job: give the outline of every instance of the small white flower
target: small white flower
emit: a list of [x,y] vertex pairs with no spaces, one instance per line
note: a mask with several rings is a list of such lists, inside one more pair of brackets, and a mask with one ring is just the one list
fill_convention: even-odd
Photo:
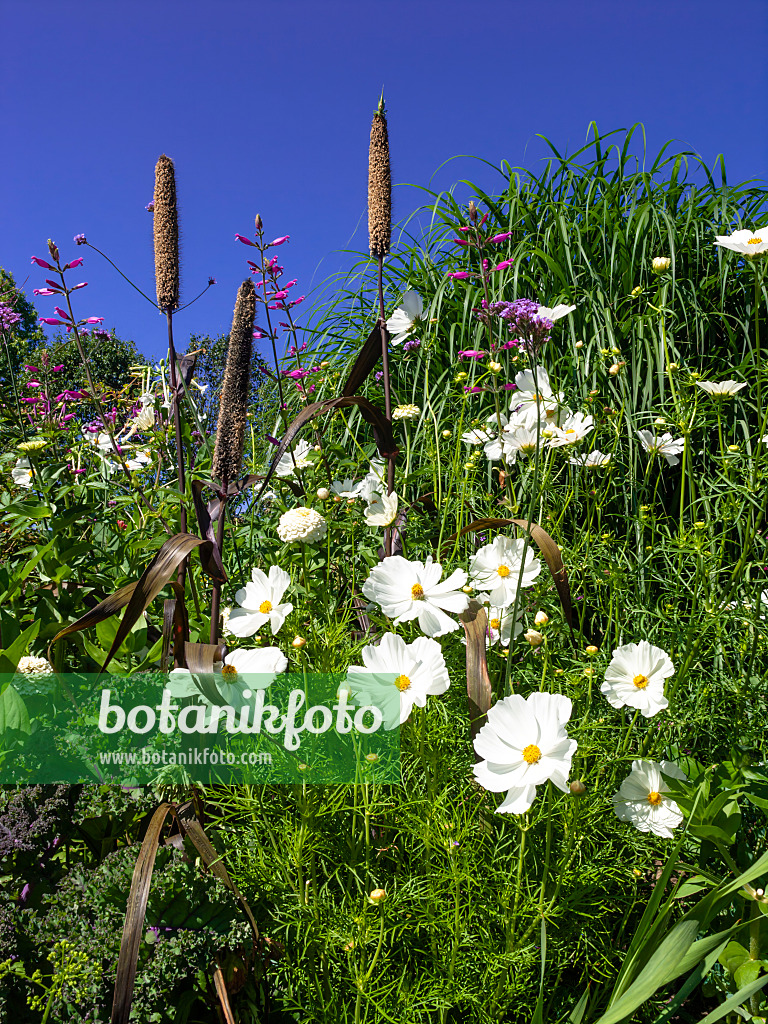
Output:
[[54,674],[54,670],[46,658],[31,656],[24,656],[19,661],[15,673],[23,675],[29,678],[37,679]]
[[493,432],[487,429],[481,428],[474,428],[462,434],[461,439],[464,443],[472,445],[485,444],[494,438]]
[[715,236],[715,244],[739,253],[750,258],[768,251],[768,224],[762,228],[754,231],[747,229],[740,229],[734,232],[729,236]]
[[382,495],[376,494],[374,498],[364,511],[365,522],[372,527],[385,527],[390,525],[397,516],[398,506],[398,495],[393,491],[390,495]]
[[638,644],[632,643],[624,645],[613,652],[612,659],[606,671],[601,691],[613,708],[621,708],[627,706],[639,710],[644,717],[649,718],[668,707],[668,701],[664,696],[664,680],[674,674],[674,666],[668,653],[644,640]]
[[302,469],[312,465],[312,461],[307,457],[309,452],[313,450],[312,445],[305,440],[300,440],[292,451],[285,452],[278,462],[275,469],[276,476],[285,477],[293,475],[295,469]]
[[331,490],[334,494],[347,499],[356,499],[359,495],[359,485],[351,478],[346,478],[341,481],[335,481],[332,483]]
[[387,487],[385,476],[385,467],[377,460],[373,460],[370,465],[369,471],[360,483],[356,485],[355,491],[358,496],[369,502],[373,501],[377,495],[385,491]]
[[396,308],[393,314],[387,321],[386,326],[391,335],[391,344],[400,345],[418,326],[422,320],[424,312],[422,299],[415,290],[407,290],[403,295],[400,307]]
[[701,381],[697,382],[698,386],[712,397],[716,398],[731,397],[735,395],[738,391],[747,386],[745,382],[737,382],[730,379],[722,382],[713,382]]
[[407,420],[418,419],[421,414],[420,406],[413,404],[407,404],[396,407],[392,412],[392,420]]
[[553,323],[577,309],[575,305],[559,304],[552,308],[543,306],[539,306],[536,315],[551,321]]
[[[486,649],[495,646],[500,640],[503,647],[509,647],[511,639],[515,638],[522,632],[522,624],[520,620],[524,609],[519,609],[517,619],[513,621],[512,609],[508,607],[504,608],[486,605],[487,623],[485,634],[485,643]],[[462,643],[466,646],[466,637],[462,637]]]
[[516,422],[534,428],[539,421],[546,423],[558,422],[563,401],[563,394],[552,392],[547,371],[539,365],[534,376],[532,368],[517,372],[515,379],[517,389],[511,401],[511,408],[517,411]]
[[497,809],[498,813],[524,814],[531,806],[536,796],[536,787],[550,780],[563,792],[567,792],[567,780],[577,742],[568,738],[565,726],[571,715],[572,703],[566,696],[534,691],[526,700],[521,695],[513,694],[496,703],[489,709],[486,722],[475,737],[474,749],[483,760],[474,766],[474,776],[483,788],[492,792],[506,792],[506,797]]
[[[470,577],[472,586],[479,591],[489,593],[489,602],[496,607],[506,607],[514,603],[520,572],[522,556],[525,540],[498,536],[493,542],[479,549],[470,562]],[[536,558],[529,544],[525,557],[525,564],[521,584],[522,588],[530,587],[541,571],[541,561]]]
[[652,271],[656,274],[660,274],[668,270],[671,264],[671,257],[654,257],[652,261]]
[[374,705],[381,710],[385,729],[392,729],[408,720],[414,705],[425,708],[428,695],[440,695],[448,690],[450,681],[440,645],[436,640],[421,636],[407,646],[401,637],[393,633],[386,633],[378,645],[365,646],[361,653],[364,666],[349,666],[345,683],[358,703]]
[[684,451],[684,442],[682,438],[674,440],[668,432],[659,437],[646,430],[637,432],[645,451],[649,453],[662,455],[670,466],[677,465],[680,461],[676,456]]
[[16,463],[11,473],[13,481],[16,485],[25,488],[31,488],[33,484],[33,473],[31,467],[30,460],[26,457],[21,457]]
[[468,608],[469,597],[459,589],[467,583],[467,573],[458,568],[441,584],[442,567],[428,556],[426,562],[410,561],[400,556],[390,556],[373,568],[362,589],[363,595],[380,606],[383,613],[393,618],[395,624],[418,619],[420,629],[429,636],[438,636],[461,628],[446,612],[457,614]]
[[140,451],[135,454],[135,457],[126,461],[127,468],[132,471],[139,471],[152,462],[151,456],[146,451]]
[[197,697],[199,702],[210,706],[213,702],[204,694],[210,685],[214,686],[225,702],[219,706],[229,706],[238,709],[250,704],[252,697],[245,697],[244,690],[254,691],[266,689],[274,680],[277,675],[285,671],[288,663],[284,654],[276,647],[252,649],[239,649],[227,654],[224,663],[214,663],[213,671],[206,673],[192,672],[187,669],[174,669],[169,675],[167,687],[174,698]]
[[611,461],[611,455],[602,453],[598,449],[585,456],[577,456],[569,459],[570,464],[581,466],[585,468],[598,468],[607,467]]
[[303,507],[296,507],[285,512],[280,518],[277,529],[278,536],[286,544],[297,540],[307,543],[314,543],[324,538],[327,532],[327,523],[321,514],[311,508]]
[[272,565],[267,576],[259,567],[252,570],[251,582],[247,583],[245,587],[237,591],[235,599],[240,607],[235,609],[230,613],[228,623],[229,632],[238,637],[246,637],[254,635],[262,625],[269,622],[272,633],[276,634],[293,608],[292,603],[281,603],[282,598],[291,581],[288,573],[278,566]]
[[549,447],[559,447],[578,443],[594,429],[592,416],[577,412],[565,419],[563,426],[553,426],[554,435],[549,442]]
[[[511,465],[515,464],[518,453],[528,456],[532,455],[536,452],[538,435],[535,425],[531,427],[510,424],[502,434],[501,443],[506,462]],[[540,449],[544,442],[540,441],[538,445]]]
[[612,798],[615,811],[620,820],[630,822],[642,832],[648,832],[663,838],[673,838],[672,830],[682,822],[683,816],[674,800],[665,795],[669,790],[662,773],[675,778],[685,780],[686,776],[673,762],[665,761],[660,762],[637,760],[632,763],[632,773],[624,779],[619,790]]
[[85,433],[85,438],[89,443],[98,448],[101,453],[106,453],[115,452],[116,450],[107,432],[100,432],[97,436],[89,433]]

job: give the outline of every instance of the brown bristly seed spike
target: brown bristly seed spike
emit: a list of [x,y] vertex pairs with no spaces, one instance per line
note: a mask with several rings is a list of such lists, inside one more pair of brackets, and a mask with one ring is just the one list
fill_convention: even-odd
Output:
[[244,447],[250,385],[250,372],[256,304],[256,293],[254,283],[249,279],[243,282],[238,291],[229,338],[225,371],[221,395],[212,468],[213,476],[226,484],[238,479]]
[[154,211],[154,240],[156,291],[158,305],[162,311],[176,309],[179,304],[179,242],[177,198],[174,165],[172,160],[166,155],[161,155],[157,162],[155,172]]
[[373,117],[370,136],[369,162],[368,209],[369,240],[371,256],[382,258],[389,253],[391,236],[391,178],[387,122],[382,98],[377,111]]

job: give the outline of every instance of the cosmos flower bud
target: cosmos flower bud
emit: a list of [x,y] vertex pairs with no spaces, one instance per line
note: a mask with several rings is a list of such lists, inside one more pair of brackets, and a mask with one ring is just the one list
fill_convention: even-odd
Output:
[[652,273],[659,274],[666,272],[671,265],[671,257],[655,257],[652,261]]
[[387,895],[385,890],[381,888],[375,888],[369,895],[369,899],[371,903],[376,904],[380,903]]
[[596,655],[598,652],[598,647],[594,645],[588,645],[585,650],[587,655],[592,656]]
[[639,296],[642,292],[642,286],[638,285],[631,292],[631,296],[635,297]]
[[586,787],[582,780],[575,780],[569,785],[570,792],[574,795],[579,796],[583,795],[586,791]]
[[528,629],[524,635],[528,643],[533,647],[538,647],[543,643],[544,637],[539,631],[532,629]]
[[502,371],[502,365],[498,362],[493,361],[489,363],[489,369],[491,373],[497,374]]
[[534,622],[536,626],[542,626],[546,625],[549,621],[549,617],[542,609],[535,614]]
[[302,636],[296,635],[292,642],[292,647],[298,651],[306,645],[306,641]]
[[452,435],[451,431],[446,429],[442,433],[442,437],[445,439],[449,439],[453,436]]
[[322,487],[318,488],[316,493],[318,498],[321,500],[327,500],[330,496],[330,492],[328,488]]
[[578,350],[579,349],[583,348],[583,340],[580,340],[576,341],[575,346]]

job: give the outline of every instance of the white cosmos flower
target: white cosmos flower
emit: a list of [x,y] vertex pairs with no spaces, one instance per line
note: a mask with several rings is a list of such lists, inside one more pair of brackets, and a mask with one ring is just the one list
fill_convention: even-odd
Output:
[[464,443],[472,445],[485,444],[493,439],[494,435],[492,431],[484,428],[473,428],[461,435],[461,439]]
[[[500,640],[503,647],[509,647],[512,638],[516,638],[522,631],[521,617],[524,609],[519,609],[517,619],[513,621],[512,611],[510,607],[498,607],[485,605],[484,609],[487,615],[487,623],[485,639],[486,649],[496,645]],[[462,637],[462,643],[466,646],[466,637]]]
[[348,499],[356,499],[359,495],[359,485],[351,478],[345,478],[341,481],[334,481],[331,486],[331,491],[340,497]]
[[376,497],[387,489],[386,478],[386,467],[378,460],[372,460],[369,467],[369,471],[356,487],[356,494],[368,502],[374,501]]
[[280,518],[277,529],[278,536],[285,544],[298,540],[307,543],[314,543],[324,538],[327,532],[327,524],[322,515],[313,509],[305,507],[296,507],[285,512]]
[[[489,601],[492,606],[506,607],[514,603],[525,543],[524,539],[513,539],[499,535],[493,542],[480,548],[470,562],[470,574],[471,584],[476,590],[489,593]],[[525,564],[521,584],[522,588],[530,587],[541,572],[541,563],[529,545],[525,557]]]
[[391,344],[399,345],[416,329],[423,318],[423,302],[419,294],[414,290],[407,290],[403,295],[400,307],[396,308],[393,314],[387,321],[386,325],[391,337]]
[[669,789],[662,774],[683,780],[687,778],[677,765],[668,761],[659,762],[640,760],[634,760],[631,774],[624,779],[618,792],[611,798],[617,815],[621,821],[629,821],[642,832],[648,832],[663,838],[673,838],[672,830],[682,822],[683,816],[674,800],[667,796]]
[[211,673],[192,672],[187,669],[174,669],[169,675],[167,687],[174,698],[197,697],[199,702],[211,705],[215,703],[205,694],[213,684],[224,701],[220,706],[230,706],[238,709],[250,703],[251,698],[244,695],[245,690],[255,691],[266,689],[280,673],[284,672],[288,663],[284,654],[276,647],[254,649],[239,649],[227,654],[224,663],[215,663]]
[[576,309],[575,305],[559,304],[552,308],[543,306],[539,306],[536,315],[544,318],[554,323],[561,318],[571,313]]
[[146,451],[138,451],[133,458],[127,460],[126,463],[127,468],[132,471],[139,471],[152,462],[151,456]]
[[438,636],[461,628],[446,612],[457,614],[468,608],[469,597],[460,590],[467,583],[467,573],[457,568],[445,581],[441,582],[442,567],[428,556],[426,562],[410,561],[398,555],[387,557],[378,565],[373,568],[363,587],[363,595],[370,601],[379,605],[385,615],[393,618],[396,624],[417,619],[420,629],[429,636]]
[[[528,456],[536,453],[538,432],[535,424],[531,427],[519,424],[510,424],[502,434],[501,441],[503,451],[506,462],[511,465],[515,465],[518,452]],[[544,441],[539,441],[539,448],[543,445]]]
[[535,375],[532,369],[527,369],[517,372],[515,379],[517,389],[511,401],[511,408],[517,410],[516,422],[535,428],[538,422],[558,422],[561,417],[560,413],[563,402],[563,394],[552,392],[547,371],[539,365]]
[[577,412],[568,417],[561,426],[553,426],[554,435],[549,442],[549,447],[559,447],[578,443],[589,433],[593,430],[593,416]]
[[428,695],[442,695],[449,687],[449,678],[440,645],[436,640],[421,636],[409,644],[395,633],[386,633],[378,645],[365,646],[361,653],[364,666],[349,666],[345,683],[358,703],[374,705],[382,711],[384,728],[391,729],[407,720],[414,706],[425,707]]
[[291,581],[289,573],[276,565],[271,565],[268,575],[258,568],[253,568],[251,579],[244,588],[237,591],[235,599],[240,607],[231,611],[227,623],[229,632],[238,637],[246,637],[254,635],[262,625],[269,622],[272,634],[276,634],[293,608],[292,603],[281,603],[282,598]]
[[311,444],[305,440],[300,440],[292,451],[285,452],[278,462],[275,471],[276,475],[280,477],[286,477],[294,474],[294,469],[304,469],[312,464],[311,460],[307,457],[312,448]]
[[611,455],[602,453],[597,449],[585,456],[576,456],[569,459],[570,464],[576,465],[586,468],[600,468],[607,467],[611,461]]
[[632,643],[624,645],[613,652],[612,659],[606,671],[601,691],[613,708],[628,706],[639,710],[644,717],[649,718],[668,707],[668,702],[664,695],[664,680],[674,674],[674,666],[668,653],[644,640],[638,644]]
[[572,758],[577,748],[577,742],[568,738],[565,728],[572,712],[572,701],[565,696],[535,691],[526,700],[521,695],[513,694],[496,703],[489,709],[486,722],[475,737],[474,749],[483,760],[474,766],[474,776],[483,788],[492,792],[506,792],[506,797],[497,809],[498,813],[523,814],[530,808],[536,796],[536,787],[550,780],[562,791],[566,791]]
[[734,232],[729,236],[715,236],[715,244],[739,253],[751,258],[764,252],[768,251],[768,224],[762,228],[754,231],[747,229],[740,229]]
[[637,431],[645,452],[662,455],[670,466],[677,465],[680,461],[677,457],[684,449],[684,442],[682,438],[674,440],[668,431],[659,437],[647,430]]
[[25,456],[17,460],[11,474],[13,481],[17,486],[24,488],[31,488],[33,484],[33,473],[31,467],[30,460]]
[[390,525],[396,517],[398,509],[398,497],[395,491],[389,495],[377,493],[364,512],[366,524],[373,527],[385,527]]
[[713,382],[701,381],[697,382],[698,386],[713,398],[730,397],[734,396],[738,391],[747,386],[745,382],[738,382],[731,379],[721,382]]

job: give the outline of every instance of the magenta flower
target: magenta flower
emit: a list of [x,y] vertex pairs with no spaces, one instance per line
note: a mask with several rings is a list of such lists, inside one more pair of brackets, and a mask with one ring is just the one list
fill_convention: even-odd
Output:
[[256,243],[251,240],[245,236],[239,234],[234,235],[237,241],[238,239],[241,243],[256,247]]
[[276,246],[281,245],[288,241],[291,236],[287,235],[285,236],[281,236],[273,240],[269,245],[272,246]]
[[61,291],[58,289],[42,288],[44,289],[34,289],[33,292],[34,295],[43,296],[51,296],[55,294],[61,294]]
[[30,381],[32,382],[27,382],[27,387],[34,388],[40,387],[42,385],[39,382],[35,381]]
[[460,358],[478,359],[483,358],[486,354],[486,352],[482,350],[460,350],[458,354]]
[[104,323],[104,317],[90,317],[81,322],[89,324]]
[[81,266],[84,262],[83,258],[78,258],[65,265],[63,269],[64,271]]
[[24,365],[24,367],[23,367],[26,371],[35,373],[39,373],[39,369],[35,367],[30,365]]
[[462,226],[457,229],[461,232],[468,232],[472,229],[471,228],[470,226]]
[[54,372],[58,372],[63,370],[64,368],[64,364],[61,364],[54,366],[51,368],[53,373]]
[[464,271],[449,273],[448,277],[454,280],[463,280],[467,279],[472,275],[468,272]]
[[63,317],[68,320],[72,320],[68,312],[63,310],[61,307],[55,306],[54,311],[57,315]]
[[273,294],[271,297],[274,300],[279,300],[287,298],[288,292],[284,290],[283,291],[279,291]]
[[44,323],[50,325],[61,325],[68,326],[67,322],[63,321],[53,318],[40,317],[38,322]]
[[500,243],[509,239],[512,235],[512,231],[504,233],[501,233],[494,236],[488,240],[492,243]]
[[501,262],[494,267],[492,272],[499,271],[507,268],[513,265],[514,260],[506,260]]
[[45,269],[55,271],[57,268],[53,266],[45,261],[33,256],[31,258],[31,262]]
[[470,245],[471,243],[467,240],[460,239],[455,237],[452,241],[456,244],[461,245]]

